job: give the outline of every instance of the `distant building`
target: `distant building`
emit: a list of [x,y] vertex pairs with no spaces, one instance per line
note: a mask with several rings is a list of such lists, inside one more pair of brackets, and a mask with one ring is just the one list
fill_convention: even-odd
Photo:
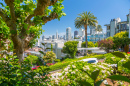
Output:
[[106,33],[96,31],[95,33],[90,35],[90,41],[92,41],[93,43],[97,43],[96,42],[101,40],[106,39]]
[[69,27],[67,28],[66,29],[66,38],[67,42],[69,40],[71,40],[71,28]]
[[46,39],[45,38],[44,34],[42,37],[42,40]]
[[90,29],[90,35],[95,33],[97,31],[95,30],[97,27],[97,22],[96,24],[96,28],[95,26],[91,26],[89,27]]
[[63,39],[66,40],[66,35],[63,35]]
[[49,36],[49,40],[52,40],[52,36]]
[[56,39],[58,39],[58,30],[56,33]]
[[118,33],[122,31],[128,31],[129,33],[129,13],[127,16],[127,20],[125,21],[121,21],[121,19],[120,18],[112,19],[111,18],[110,24],[106,24],[103,26],[106,26],[106,36],[108,37],[112,36],[112,37],[117,33]]
[[52,39],[56,39],[55,35],[52,35]]
[[58,40],[60,38],[59,34],[58,36]]
[[84,37],[85,35],[85,30],[80,28],[79,31],[79,35],[80,37]]
[[74,38],[78,35],[78,31],[74,31]]

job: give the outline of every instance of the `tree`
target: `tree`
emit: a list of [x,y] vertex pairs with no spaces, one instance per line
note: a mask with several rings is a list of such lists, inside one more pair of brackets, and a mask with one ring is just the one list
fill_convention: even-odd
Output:
[[102,40],[98,42],[98,47],[100,47],[104,49],[108,54],[109,52],[109,50],[113,48],[114,42],[113,44],[113,40],[109,39],[108,40],[106,39],[104,40]]
[[[95,47],[94,43],[90,41],[90,42],[87,43],[88,44],[88,48],[91,47]],[[82,43],[81,46],[82,47],[86,47],[86,42],[86,41]]]
[[43,60],[46,62],[51,62],[55,60],[56,59],[56,55],[53,51],[49,51],[45,53],[47,54],[44,56],[43,55]]
[[[14,51],[19,59],[20,62],[22,62],[24,58],[23,55],[24,51],[28,49],[32,46],[33,46],[36,41],[36,38],[40,37],[40,34],[42,34],[42,25],[44,25],[49,21],[53,20],[54,19],[59,19],[59,21],[61,17],[65,15],[65,13],[61,10],[65,7],[62,4],[63,0],[36,0],[36,2],[35,2],[32,0],[4,0],[3,4],[1,1],[0,3],[2,6],[2,8],[0,8],[0,23],[1,23],[3,27],[0,28],[5,28],[7,32],[8,32],[7,37],[8,38],[13,42]],[[5,33],[5,31],[1,33],[4,35]],[[51,8],[53,9],[48,9]]]
[[77,47],[78,41],[66,41],[68,42],[64,43],[63,52],[69,54],[73,59],[75,56],[77,51]]
[[[125,46],[125,49],[127,45],[127,48],[130,43],[130,39],[128,37],[128,32],[126,30],[125,32],[121,32],[114,35],[113,38],[114,45],[116,49],[120,47],[124,48]],[[127,50],[128,52],[128,49]]]
[[[84,27],[85,29],[85,39],[87,42],[87,27],[90,26],[97,26],[94,24],[98,22],[97,21],[96,19],[97,19],[92,13],[85,11],[87,12],[84,12],[80,14],[77,14],[81,17],[77,17],[75,20],[75,27],[78,28]],[[86,41],[86,43],[86,48],[88,45]]]
[[97,31],[101,32],[102,30],[102,26],[100,25],[99,24],[96,28],[96,32]]

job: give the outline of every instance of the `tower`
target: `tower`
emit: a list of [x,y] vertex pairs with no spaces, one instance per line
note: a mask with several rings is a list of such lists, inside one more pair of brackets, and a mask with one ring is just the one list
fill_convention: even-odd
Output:
[[69,40],[71,40],[71,28],[69,27],[67,28],[66,29],[66,38],[67,42]]

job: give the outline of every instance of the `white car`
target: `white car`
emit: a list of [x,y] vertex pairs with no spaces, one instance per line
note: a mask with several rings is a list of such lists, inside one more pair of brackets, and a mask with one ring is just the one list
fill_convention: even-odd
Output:
[[88,59],[79,60],[82,61],[89,63],[96,63],[94,64],[98,63],[98,62],[97,58],[86,58]]

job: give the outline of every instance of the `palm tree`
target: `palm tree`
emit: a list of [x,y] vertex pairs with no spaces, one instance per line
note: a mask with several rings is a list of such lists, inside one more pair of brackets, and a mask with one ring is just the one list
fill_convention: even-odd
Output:
[[77,14],[80,16],[76,18],[75,21],[75,27],[78,28],[84,27],[85,29],[85,35],[86,45],[86,49],[88,44],[87,43],[87,27],[90,26],[96,26],[96,23],[99,23],[97,21],[97,17],[95,17],[92,13],[85,11],[87,12],[84,12],[80,14]]
[[97,31],[101,32],[102,30],[102,26],[100,25],[99,24],[96,28],[96,32]]

